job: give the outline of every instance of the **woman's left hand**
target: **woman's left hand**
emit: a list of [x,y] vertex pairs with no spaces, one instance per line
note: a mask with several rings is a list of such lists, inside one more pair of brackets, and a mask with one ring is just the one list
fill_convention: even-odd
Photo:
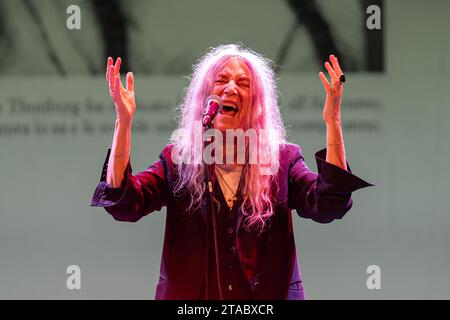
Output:
[[340,80],[340,76],[344,74],[343,73],[339,65],[338,60],[334,55],[330,55],[329,59],[331,63],[325,61],[325,66],[331,79],[331,83],[328,81],[323,72],[320,72],[319,75],[325,90],[326,94],[326,99],[323,112],[323,119],[326,123],[330,123],[340,121],[340,108],[341,100],[343,92],[343,85]]

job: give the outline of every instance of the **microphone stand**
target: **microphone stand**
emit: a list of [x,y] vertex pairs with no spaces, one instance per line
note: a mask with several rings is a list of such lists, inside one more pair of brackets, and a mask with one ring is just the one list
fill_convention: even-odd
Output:
[[[214,166],[211,164],[205,164],[204,169],[204,178],[206,189],[208,190],[209,206],[209,211],[212,218],[212,226],[213,230],[215,259],[218,289],[219,293],[220,300],[223,300],[222,286],[220,268],[219,259],[218,242],[217,235],[216,208],[214,204],[213,185],[212,177],[214,176],[212,170],[213,172]],[[205,296],[208,300],[208,279],[209,269],[208,271],[209,263],[209,251],[207,249],[206,264],[206,270],[205,274],[206,280]],[[207,248],[209,249],[209,225],[207,225],[207,242],[208,240]],[[205,131],[211,128],[211,124],[203,125]],[[206,146],[206,140],[203,144],[202,157],[203,159],[203,153]]]

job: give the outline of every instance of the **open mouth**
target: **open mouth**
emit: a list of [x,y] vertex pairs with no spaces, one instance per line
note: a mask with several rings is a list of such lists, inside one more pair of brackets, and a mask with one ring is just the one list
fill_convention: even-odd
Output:
[[231,105],[227,105],[225,104],[220,112],[222,114],[230,115],[234,115],[236,114],[238,110],[236,106]]

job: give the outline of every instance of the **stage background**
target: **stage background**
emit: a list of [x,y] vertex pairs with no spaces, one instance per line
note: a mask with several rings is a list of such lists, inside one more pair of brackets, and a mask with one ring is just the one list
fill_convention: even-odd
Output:
[[[0,97],[0,299],[153,299],[158,278],[166,211],[155,212],[134,223],[118,223],[102,209],[89,206],[112,137],[115,115],[103,75],[104,57],[101,48],[95,47],[97,34],[88,1],[78,1],[82,11],[82,30],[65,29],[65,5],[47,11],[50,1],[31,1],[44,15],[22,13],[20,5],[3,0],[3,7],[10,18],[0,24],[0,30],[7,30],[1,42]],[[347,158],[354,174],[376,185],[353,193],[354,206],[342,220],[323,225],[300,218],[293,211],[297,248],[307,299],[450,299],[450,215],[448,206],[450,171],[447,164],[450,156],[449,55],[450,3],[446,1],[385,1],[383,5],[383,63],[377,71],[370,70],[360,58],[364,53],[361,42],[366,13],[351,0],[339,6],[333,1],[318,1],[322,11],[336,29],[336,43],[343,43],[341,51],[349,55],[342,111]],[[265,0],[243,4],[238,1],[195,1],[180,8],[178,2],[155,1],[148,7],[141,1],[129,1],[128,15],[143,10],[141,18],[134,16],[134,29],[130,28],[129,69],[136,72],[137,111],[133,125],[131,159],[134,174],[145,169],[156,160],[174,128],[175,108],[187,84],[188,68],[209,46],[240,41],[272,59],[276,59],[278,50],[294,19],[285,2]],[[302,146],[307,165],[316,172],[314,153],[326,144],[321,117],[324,95],[318,73],[321,69],[308,38],[301,25],[279,73],[281,110],[289,131],[289,140]],[[29,25],[33,21],[40,21],[52,33],[49,41],[60,60],[59,68],[40,45],[42,35]],[[381,267],[381,290],[368,290],[366,269],[370,264]],[[77,264],[81,269],[81,290],[68,290],[66,267]],[[215,12],[220,16],[233,16],[232,23],[218,23],[210,15]],[[84,59],[72,52],[85,46]],[[75,37],[79,46],[66,44],[69,37]]]

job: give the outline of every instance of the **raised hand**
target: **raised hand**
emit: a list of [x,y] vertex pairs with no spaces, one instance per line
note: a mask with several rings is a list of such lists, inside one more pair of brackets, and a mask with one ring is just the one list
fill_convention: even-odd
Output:
[[327,123],[336,121],[340,121],[340,108],[341,100],[343,92],[343,85],[340,79],[344,74],[341,69],[339,65],[338,60],[334,55],[330,55],[329,58],[331,64],[327,61],[324,65],[331,79],[331,84],[327,79],[323,72],[320,72],[319,75],[326,93],[326,99],[323,112],[323,120]]
[[136,107],[135,101],[134,90],[134,77],[132,72],[128,72],[126,76],[126,88],[123,87],[121,81],[120,77],[120,73],[121,57],[117,58],[116,62],[114,65],[112,57],[108,57],[107,61],[106,76],[106,80],[109,85],[109,89],[111,97],[115,105],[117,120],[122,123],[127,124],[131,124]]

